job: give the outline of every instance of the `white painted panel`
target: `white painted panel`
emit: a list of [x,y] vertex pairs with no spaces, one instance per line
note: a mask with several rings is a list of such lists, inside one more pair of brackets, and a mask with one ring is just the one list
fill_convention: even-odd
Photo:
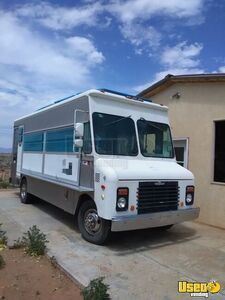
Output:
[[105,98],[95,97],[91,97],[90,106],[90,114],[94,112],[99,112],[106,113],[114,115],[125,116],[123,117],[130,116],[135,121],[141,118],[141,117],[147,120],[156,121],[154,122],[168,123],[168,114],[167,109],[158,109],[159,105],[153,104],[146,104],[144,105],[140,103],[139,105],[135,104],[131,99],[129,102],[120,102],[112,100]]
[[79,160],[76,156],[63,154],[46,154],[45,157],[44,169],[44,173],[45,175],[57,177],[57,178],[62,179],[70,180],[76,182],[78,181],[78,174]]
[[23,154],[22,169],[23,169],[27,170],[41,173],[42,172],[42,168],[43,154],[39,153],[28,153],[24,152]]

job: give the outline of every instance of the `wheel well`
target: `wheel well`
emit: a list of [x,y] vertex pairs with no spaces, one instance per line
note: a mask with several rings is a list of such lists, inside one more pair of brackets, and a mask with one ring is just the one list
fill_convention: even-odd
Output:
[[80,208],[81,204],[85,202],[84,201],[90,200],[94,202],[92,203],[95,203],[93,199],[90,195],[86,194],[82,194],[79,198],[78,203],[76,207],[75,214],[76,217],[78,213]]

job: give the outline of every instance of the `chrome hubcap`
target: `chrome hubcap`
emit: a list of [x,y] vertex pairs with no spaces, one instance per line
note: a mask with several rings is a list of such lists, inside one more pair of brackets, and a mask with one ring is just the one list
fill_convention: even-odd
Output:
[[24,184],[22,184],[21,188],[21,192],[20,192],[22,199],[25,199],[26,195],[26,185]]
[[98,215],[96,209],[89,209],[85,214],[84,219],[84,223],[86,231],[90,234],[96,233],[100,230],[101,226],[101,220]]

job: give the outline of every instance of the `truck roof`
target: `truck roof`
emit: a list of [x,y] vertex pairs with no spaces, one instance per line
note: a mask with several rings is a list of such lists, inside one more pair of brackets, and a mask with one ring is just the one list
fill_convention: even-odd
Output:
[[158,104],[152,102],[152,100],[148,99],[138,96],[115,91],[107,89],[91,89],[84,92],[75,94],[55,101],[45,106],[40,108],[33,112],[29,114],[19,118],[15,120],[15,122],[31,116],[47,110],[61,105],[69,102],[81,97],[91,95],[95,95],[104,96],[102,95],[110,96],[114,98],[117,98],[129,100],[144,104],[147,104],[154,107],[162,110],[166,110],[168,109],[166,106]]

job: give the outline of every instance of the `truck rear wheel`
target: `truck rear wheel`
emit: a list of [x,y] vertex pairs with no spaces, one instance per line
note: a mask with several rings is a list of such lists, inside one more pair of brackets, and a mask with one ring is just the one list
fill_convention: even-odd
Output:
[[27,182],[26,178],[24,178],[21,180],[20,187],[20,199],[22,203],[27,204],[31,203],[33,199],[31,194],[27,192]]
[[97,209],[94,202],[91,200],[86,200],[81,206],[78,213],[78,226],[80,231],[83,238],[89,242],[100,245],[105,243],[109,237],[111,230],[110,225],[110,221],[100,218],[98,215]]

